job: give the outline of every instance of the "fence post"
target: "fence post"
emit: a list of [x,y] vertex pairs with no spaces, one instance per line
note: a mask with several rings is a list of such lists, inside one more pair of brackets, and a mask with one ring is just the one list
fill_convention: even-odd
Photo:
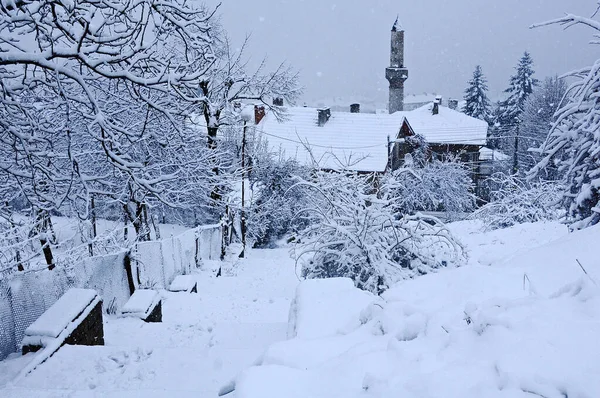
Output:
[[195,233],[195,264],[197,269],[199,266],[199,241],[200,241],[199,237],[200,229],[198,228],[196,228]]
[[130,252],[127,252],[124,257],[124,265],[126,272],[129,290],[131,295],[134,293],[135,289],[135,284],[134,282],[132,268]]

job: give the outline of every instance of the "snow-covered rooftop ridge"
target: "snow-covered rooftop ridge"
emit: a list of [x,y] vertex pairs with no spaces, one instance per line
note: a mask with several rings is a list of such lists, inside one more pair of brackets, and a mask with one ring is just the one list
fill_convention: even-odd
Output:
[[288,107],[287,121],[280,123],[269,111],[256,129],[264,135],[273,150],[283,150],[286,156],[295,158],[301,163],[308,165],[314,165],[326,169],[346,169],[358,171],[384,171],[387,164],[387,139],[396,137],[404,120],[404,115],[388,115],[364,113],[332,112],[328,121],[322,126],[318,125],[318,108],[300,107]]
[[487,147],[482,147],[479,151],[480,154],[479,159],[483,161],[503,161],[507,160],[511,157],[497,150],[492,149]]
[[32,324],[25,330],[25,336],[43,336],[53,338],[58,337],[61,332],[98,297],[96,290],[74,288],[69,290],[62,296]]
[[[436,93],[423,93],[421,94],[405,94],[404,99],[404,104],[416,104],[423,103],[432,102],[440,95]],[[442,96],[442,98],[446,98],[444,97]]]
[[357,171],[385,171],[388,159],[388,137],[393,140],[397,137],[406,119],[414,132],[423,136],[431,144],[485,145],[488,127],[487,123],[441,105],[437,115],[432,114],[432,103],[412,111],[389,114],[331,112],[331,118],[321,127],[318,123],[318,109],[307,107],[288,107],[287,121],[280,123],[269,111],[258,126],[258,131],[264,134],[272,150],[282,150],[285,156],[297,159],[300,163],[325,169],[347,169]]
[[432,114],[433,102],[409,112],[398,112],[394,115],[401,113],[405,116],[415,133],[424,136],[428,143],[433,144],[485,145],[486,143],[488,126],[487,122],[471,117],[463,113],[444,106],[438,106],[439,112],[435,115]]

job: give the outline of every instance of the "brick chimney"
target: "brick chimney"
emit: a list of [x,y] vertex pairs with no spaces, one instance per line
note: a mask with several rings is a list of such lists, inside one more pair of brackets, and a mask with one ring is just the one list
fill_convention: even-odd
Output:
[[456,99],[449,99],[448,102],[448,107],[453,110],[457,110],[458,106],[458,100]]
[[317,109],[318,115],[318,126],[321,127],[325,125],[330,118],[331,116],[331,112],[329,107],[325,108],[323,108]]
[[265,109],[264,105],[255,105],[254,108],[255,123],[257,124],[261,123],[260,122],[264,117],[266,113],[265,114]]
[[360,113],[360,104],[356,103],[350,105],[350,112],[353,113]]

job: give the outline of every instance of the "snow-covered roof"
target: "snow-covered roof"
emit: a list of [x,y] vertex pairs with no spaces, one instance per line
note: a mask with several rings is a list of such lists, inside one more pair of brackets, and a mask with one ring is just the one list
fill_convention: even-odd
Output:
[[439,94],[433,93],[423,93],[421,94],[409,94],[405,95],[404,100],[404,104],[416,104],[432,102],[435,100],[438,95]]
[[491,148],[484,147],[479,150],[480,154],[479,159],[483,161],[503,161],[507,160],[511,157],[499,151],[491,149]]
[[423,136],[429,144],[451,144],[474,145],[485,145],[487,136],[488,124],[484,121],[469,116],[463,113],[443,106],[439,106],[439,114],[433,115],[432,110],[433,104],[431,103],[408,112],[398,112],[393,115],[400,114],[404,115],[415,133]]
[[[323,169],[338,169],[345,168],[357,171],[385,171],[388,159],[387,140],[396,138],[406,119],[414,132],[421,135],[431,144],[452,144],[485,145],[488,127],[486,122],[470,117],[460,112],[441,106],[437,115],[432,114],[432,103],[408,112],[397,112],[391,115],[387,114],[332,112],[328,121],[322,126],[318,126],[318,108],[296,107],[288,109],[288,119],[281,123],[273,115],[268,113],[259,124],[257,130],[265,135],[272,150],[283,150],[286,157],[294,157],[303,164],[313,166],[315,162]],[[303,143],[310,147],[310,153],[305,147]]]
[[[318,126],[318,108],[300,107],[288,108],[287,121],[280,123],[271,112],[265,116],[257,127],[257,131],[263,132],[272,150],[284,150],[285,156],[295,158],[301,163],[307,165],[313,165],[313,158],[321,169],[338,169],[345,168],[356,171],[385,171],[388,157],[387,146],[388,135],[392,139],[398,135],[404,119],[403,115],[391,115],[340,112],[331,112],[331,116],[324,126]],[[304,144],[310,148],[310,152],[306,149]]]

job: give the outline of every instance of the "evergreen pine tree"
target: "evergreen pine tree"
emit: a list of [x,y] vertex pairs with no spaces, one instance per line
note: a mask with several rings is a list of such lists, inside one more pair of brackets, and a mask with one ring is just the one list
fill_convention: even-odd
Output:
[[464,99],[466,102],[463,108],[463,112],[472,117],[483,120],[489,123],[491,120],[491,109],[490,102],[487,96],[488,87],[487,84],[487,80],[483,74],[481,66],[477,65],[473,73],[473,77],[468,83],[468,87],[465,91]]
[[512,169],[512,173],[517,173],[520,169],[519,165],[518,150],[519,146],[521,117],[524,109],[525,102],[539,82],[534,78],[533,61],[529,53],[525,52],[516,68],[516,74],[510,77],[510,87],[504,91],[508,94],[508,98],[504,101],[500,102],[495,121],[493,133],[499,144],[499,148],[511,156],[513,160]]
[[[521,137],[518,150],[519,163],[523,171],[528,171],[542,159],[539,149],[546,139],[550,130],[556,112],[560,106],[567,89],[565,81],[556,77],[549,77],[544,80],[542,85],[532,93],[525,102],[520,127]],[[552,168],[548,168],[542,177],[544,179],[557,179],[556,170]]]

